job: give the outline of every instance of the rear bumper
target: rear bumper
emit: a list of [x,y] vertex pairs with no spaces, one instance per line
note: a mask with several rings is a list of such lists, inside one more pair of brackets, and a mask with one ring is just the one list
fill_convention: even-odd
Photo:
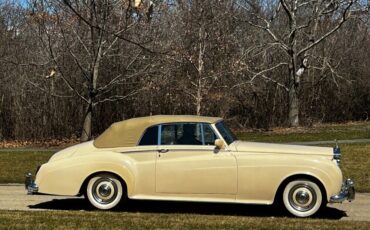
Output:
[[27,194],[30,195],[37,194],[38,192],[38,187],[36,183],[34,182],[33,178],[32,173],[28,172],[27,174],[26,172],[25,178],[26,176],[25,183],[25,187],[27,191]]
[[348,179],[343,182],[341,191],[340,192],[340,193],[331,197],[329,202],[332,203],[341,203],[346,200],[347,200],[350,202],[355,199],[355,193],[354,182],[350,179]]

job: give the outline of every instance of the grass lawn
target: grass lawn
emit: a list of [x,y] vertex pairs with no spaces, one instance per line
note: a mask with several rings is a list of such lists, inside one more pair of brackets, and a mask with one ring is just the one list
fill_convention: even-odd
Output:
[[342,170],[345,177],[349,177],[355,181],[355,187],[358,192],[370,192],[370,144],[341,144],[342,158]]
[[32,212],[16,211],[0,211],[0,229],[49,229],[52,227],[54,229],[370,229],[370,222],[348,221],[344,221],[321,219],[306,219],[279,217],[256,217],[244,216],[222,215],[210,215],[173,213],[169,214],[157,213],[139,213],[117,212],[102,212],[96,211],[92,212],[80,211],[36,211]]
[[15,152],[0,152],[0,183],[24,183],[25,178],[24,176],[27,171],[31,171],[34,175],[37,167],[38,166],[48,161],[48,160],[54,152],[48,152],[44,151],[40,152],[34,151],[25,151]]
[[358,123],[336,124],[328,124],[318,125],[314,127],[308,128],[288,128],[282,129],[277,128],[271,131],[265,132],[238,132],[236,133],[239,139],[248,141],[269,142],[276,142],[280,143],[285,142],[293,142],[316,141],[325,141],[337,139],[338,140],[365,139],[370,139],[370,122],[356,122]]

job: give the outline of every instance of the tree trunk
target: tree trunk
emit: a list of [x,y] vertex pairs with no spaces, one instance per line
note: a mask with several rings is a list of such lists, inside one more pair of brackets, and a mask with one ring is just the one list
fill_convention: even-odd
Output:
[[202,98],[201,100],[201,95],[198,93],[197,97],[198,96],[196,100],[196,115],[200,116],[201,114],[201,104]]
[[[101,39],[98,45],[98,50],[96,55],[96,59],[93,63],[92,75],[89,84],[90,85],[89,90],[89,94],[88,105],[84,121],[83,128],[81,136],[81,141],[86,141],[91,139],[92,135],[92,114],[96,95],[97,83],[98,78],[99,74],[99,69],[102,56],[102,42]],[[91,29],[91,33],[93,33],[93,29]],[[92,39],[93,41],[93,35],[91,35]],[[102,33],[101,30],[100,33]],[[102,34],[99,35],[102,36]]]
[[91,135],[92,119],[92,107],[91,98],[86,111],[84,120],[83,127],[80,140],[83,141],[81,142],[87,141],[91,139]]
[[4,94],[2,94],[0,102],[0,140],[4,139],[3,138],[3,127],[4,127],[2,123],[2,111],[4,99]]
[[297,68],[297,45],[296,30],[297,26],[296,21],[296,14],[295,16],[297,5],[296,7],[297,2],[294,2],[293,6],[293,10],[290,11],[289,22],[290,31],[289,42],[289,52],[290,57],[289,74],[289,103],[288,101],[289,109],[289,116],[288,118],[290,127],[295,127],[299,126],[299,100],[298,96],[299,78],[296,74]]
[[[299,101],[298,97],[296,84],[292,83],[289,92],[289,126],[291,127],[295,127],[299,126]],[[294,75],[294,72],[293,73]]]
[[297,66],[297,57],[295,54],[295,47],[293,46],[291,59],[291,63],[289,66],[289,101],[288,105],[289,107],[289,115],[288,119],[290,128],[291,127],[295,127],[299,126],[299,102],[298,91],[300,80],[300,75],[304,73],[298,73],[299,71],[296,74]]
[[200,116],[201,114],[202,92],[203,84],[203,82],[202,82],[204,67],[204,63],[205,43],[205,39],[206,35],[205,32],[204,25],[202,24],[199,29],[199,46],[198,65],[198,79],[197,86],[196,105],[196,115]]

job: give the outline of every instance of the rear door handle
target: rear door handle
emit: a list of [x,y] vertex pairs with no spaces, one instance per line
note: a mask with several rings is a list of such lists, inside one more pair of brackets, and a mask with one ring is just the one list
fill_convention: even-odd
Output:
[[161,149],[157,151],[160,153],[166,153],[170,150],[168,149]]

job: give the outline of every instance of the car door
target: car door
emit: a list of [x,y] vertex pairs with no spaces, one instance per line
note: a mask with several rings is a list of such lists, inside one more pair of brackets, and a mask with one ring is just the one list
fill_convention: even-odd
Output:
[[[159,129],[160,143],[156,161],[156,193],[184,194],[236,194],[237,190],[237,169],[235,157],[228,151],[223,150],[215,151],[214,141],[216,136],[210,124],[194,123],[175,123],[171,124],[162,124]],[[193,130],[193,136],[189,138],[189,127],[191,126]]]

